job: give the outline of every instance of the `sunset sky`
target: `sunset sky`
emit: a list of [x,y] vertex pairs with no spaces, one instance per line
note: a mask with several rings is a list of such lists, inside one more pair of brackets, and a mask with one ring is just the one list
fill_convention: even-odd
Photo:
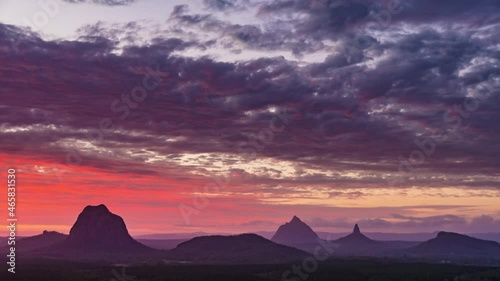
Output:
[[[19,235],[33,235],[47,229],[67,233],[85,205],[106,204],[111,211],[123,217],[132,235],[199,231],[232,233],[273,230],[296,214],[317,231],[344,232],[358,222],[363,230],[382,232],[430,232],[440,230],[464,232],[500,232],[500,1],[496,0],[234,0],[22,0],[0,0],[0,170],[6,179],[8,167],[17,169]],[[1,189],[0,198],[6,198],[6,187]]]

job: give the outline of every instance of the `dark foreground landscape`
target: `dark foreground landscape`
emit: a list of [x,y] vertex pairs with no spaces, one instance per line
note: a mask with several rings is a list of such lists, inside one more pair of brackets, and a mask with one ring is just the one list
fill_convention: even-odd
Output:
[[108,281],[175,280],[376,281],[500,281],[500,0],[0,0],[0,217],[0,281]]
[[420,242],[384,241],[373,240],[362,233],[360,227],[356,224],[352,233],[335,240],[323,239],[311,228],[297,217],[279,227],[271,240],[252,233],[233,235],[212,235],[195,237],[186,241],[179,240],[176,244],[169,240],[167,244],[159,240],[140,240],[152,246],[145,245],[131,237],[122,218],[110,212],[105,205],[85,207],[70,231],[69,235],[50,231],[31,237],[25,237],[16,241],[16,250],[0,248],[3,253],[15,254],[15,263],[10,264],[16,274],[14,280],[10,271],[2,270],[0,280],[49,281],[91,281],[108,280],[112,281],[151,280],[214,280],[220,281],[267,280],[299,281],[304,280],[336,280],[341,281],[386,280],[395,281],[428,280],[445,281],[474,280],[487,281],[500,280],[500,243],[484,240],[457,233],[439,232],[435,238]]
[[308,273],[301,269],[298,274],[291,273],[283,278],[285,273],[293,270],[293,266],[301,264],[300,262],[293,263],[266,265],[189,265],[185,264],[157,265],[136,265],[127,267],[107,265],[108,266],[47,260],[43,261],[27,261],[21,265],[14,279],[5,269],[0,274],[0,280],[45,281],[141,281],[211,280],[218,281],[235,281],[288,280],[292,281],[307,280],[362,281],[366,280],[375,281],[465,281],[469,280],[486,281],[500,280],[500,267],[471,266],[444,264],[408,263],[378,260],[346,259],[333,259],[318,263],[317,270]]

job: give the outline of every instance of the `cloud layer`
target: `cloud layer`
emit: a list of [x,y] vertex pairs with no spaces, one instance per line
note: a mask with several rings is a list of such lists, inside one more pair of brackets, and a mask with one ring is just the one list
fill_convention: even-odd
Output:
[[88,3],[101,5],[114,6],[128,5],[134,2],[136,2],[136,0],[62,0],[69,3],[79,4],[84,3]]
[[[82,28],[79,40],[46,41],[36,34],[16,27],[0,24],[0,62],[1,96],[0,152],[60,166],[87,168],[107,173],[175,179],[196,185],[211,180],[210,174],[229,177],[247,175],[246,181],[227,190],[231,196],[264,195],[257,203],[274,204],[297,203],[300,197],[323,203],[332,198],[350,200],[374,196],[380,188],[400,193],[415,189],[423,193],[451,187],[458,193],[441,193],[442,198],[474,196],[485,198],[497,198],[500,187],[499,74],[500,37],[498,33],[500,4],[496,1],[400,1],[276,1],[204,1],[207,14],[191,13],[187,5],[177,7],[150,39],[141,37],[142,22],[132,22],[125,25],[98,24]],[[436,221],[457,218],[437,215],[425,220],[407,218],[408,227],[418,229]],[[254,13],[256,25],[227,20],[223,14]],[[69,1],[117,5],[130,4],[134,1]],[[222,60],[209,54],[240,54],[239,60]],[[366,218],[366,224],[384,224],[388,221]],[[487,206],[485,212],[490,212],[497,207]]]

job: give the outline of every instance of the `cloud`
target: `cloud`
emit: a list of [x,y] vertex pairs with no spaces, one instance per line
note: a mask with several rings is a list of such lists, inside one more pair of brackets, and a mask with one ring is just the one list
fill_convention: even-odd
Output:
[[361,197],[365,195],[364,193],[359,191],[347,192],[338,191],[334,191],[329,193],[329,196],[334,198],[343,197],[350,199],[356,199]]
[[[135,22],[119,25],[100,23],[83,27],[76,40],[44,40],[36,33],[9,25],[0,25],[0,73],[2,88],[0,151],[58,164],[78,162],[79,167],[110,173],[144,176],[148,175],[197,182],[210,181],[210,175],[248,175],[246,182],[232,186],[229,192],[236,197],[259,193],[261,202],[290,203],[294,200],[367,199],[382,187],[404,193],[411,188],[443,198],[475,196],[490,198],[498,197],[500,156],[498,121],[500,75],[498,55],[498,3],[487,1],[475,8],[463,1],[435,5],[438,12],[424,15],[429,1],[412,2],[399,14],[393,16],[393,24],[377,29],[359,29],[383,4],[368,5],[366,1],[352,1],[344,5],[328,1],[268,1],[260,5],[255,24],[234,23],[218,13],[192,14],[186,5],[176,7],[164,26],[152,33],[153,38],[143,38],[139,33],[145,23]],[[368,219],[364,222],[375,227],[436,227],[440,224],[470,226],[460,217],[438,216],[425,218],[416,217]],[[238,50],[252,52],[238,60],[221,60],[204,52],[213,51],[226,54]],[[369,46],[346,51],[343,47],[351,45],[357,34],[369,37]],[[228,1],[204,1],[209,7],[230,13],[234,10]],[[424,155],[424,160],[410,169],[404,165],[412,156]],[[492,89],[489,99],[478,99],[486,87]],[[454,192],[434,192],[442,187],[453,187]],[[488,224],[488,217],[477,220],[478,225]],[[387,183],[393,178],[401,179],[395,186]],[[324,57],[308,61],[307,54]],[[12,52],[12,41],[17,44],[18,54]],[[433,141],[439,131],[443,136],[439,142]],[[459,17],[459,12],[471,13],[470,17]],[[143,92],[144,81],[151,86]],[[82,159],[76,162],[75,151]]]
[[133,3],[137,1],[138,0],[62,0],[69,3],[77,4],[86,3],[102,5],[111,6],[119,6],[128,5]]
[[204,1],[205,6],[218,11],[229,11],[241,7],[252,7],[256,9],[258,21],[254,24],[237,24],[226,21],[211,14],[191,14],[185,13],[182,18],[185,24],[195,24],[204,30],[214,32],[223,37],[225,42],[233,39],[235,44],[242,43],[253,49],[278,50],[289,50],[298,57],[320,51],[335,52],[336,47],[329,46],[328,41],[332,41],[337,45],[359,56],[363,54],[364,50],[380,42],[381,36],[386,40],[385,34],[400,34],[406,30],[431,26],[446,28],[452,25],[462,32],[466,32],[472,28],[476,30],[480,27],[495,25],[499,23],[498,12],[500,8],[495,0],[485,0],[472,4],[468,1],[450,2],[446,1],[436,4],[430,1],[371,1],[357,0],[353,1],[335,0],[288,0],[233,2],[215,0],[217,1]]
[[232,9],[236,6],[234,2],[235,1],[221,0],[203,0],[204,5],[211,9],[224,11],[225,10]]
[[[255,182],[291,185],[293,182],[311,186],[325,186],[333,182],[345,188],[363,186],[369,188],[387,184],[387,178],[399,170],[399,155],[406,157],[419,148],[415,141],[424,142],[437,130],[448,130],[455,126],[443,120],[443,114],[461,104],[482,83],[498,86],[495,52],[487,48],[491,38],[486,34],[481,38],[426,28],[414,30],[411,34],[393,37],[393,42],[380,43],[373,47],[376,59],[359,58],[364,61],[352,66],[342,54],[330,55],[322,63],[312,63],[302,66],[281,57],[252,59],[244,62],[222,62],[206,57],[182,57],[182,52],[188,48],[203,48],[202,41],[157,37],[147,45],[125,45],[118,56],[116,41],[108,39],[116,30],[97,25],[82,29],[81,41],[44,41],[32,34],[7,26],[2,26],[3,41],[7,46],[13,40],[20,42],[20,56],[12,57],[8,51],[3,53],[3,91],[7,101],[4,105],[4,147],[42,155],[51,154],[62,160],[70,142],[90,158],[107,151],[112,155],[120,145],[132,151],[124,157],[140,166],[140,161],[158,159],[170,154],[206,154],[209,160],[219,153],[233,159],[234,167],[241,166],[247,156],[241,151],[254,151],[259,158],[288,162],[297,171],[285,177],[269,169],[255,174]],[[406,185],[433,186],[452,185],[471,188],[498,189],[496,167],[500,164],[495,154],[498,135],[493,119],[500,105],[494,97],[486,103],[480,102],[477,110],[461,120],[464,124],[456,135],[435,147],[436,154],[429,157],[411,173],[403,173]],[[120,120],[125,111],[115,112],[110,108],[115,100],[123,105],[122,96],[141,84],[149,68],[167,75],[160,85],[148,93],[148,98],[129,110],[126,120]],[[258,139],[256,146],[252,141],[277,115],[269,110],[294,112],[283,132],[273,134],[273,140],[265,145]],[[115,130],[107,130],[103,141],[96,143],[86,135],[99,133],[99,121],[104,118],[111,118]],[[38,141],[34,144],[26,136],[35,134]],[[128,24],[123,30],[135,30],[134,24]],[[6,75],[15,70],[21,75]],[[168,161],[169,165],[178,165],[176,161]],[[372,65],[368,64],[372,59],[378,61]],[[333,174],[328,167],[336,167]],[[29,101],[28,96],[38,97]],[[138,132],[132,136],[126,132]],[[157,164],[166,165],[166,160]]]
[[265,228],[274,227],[278,224],[277,223],[269,221],[247,221],[249,222],[241,223],[240,226],[243,227],[251,227],[255,229],[256,228]]

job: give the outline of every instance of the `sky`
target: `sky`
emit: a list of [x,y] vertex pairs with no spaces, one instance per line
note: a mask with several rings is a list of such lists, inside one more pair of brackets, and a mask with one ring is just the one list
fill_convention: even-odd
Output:
[[[500,2],[492,0],[378,0],[172,0],[1,0],[0,13],[0,169],[6,178],[9,167],[17,170],[17,209],[20,235],[33,235],[49,229],[67,233],[85,206],[104,204],[113,212],[123,217],[131,234],[195,232],[232,233],[273,230],[296,215],[317,231],[340,232],[350,230],[356,222],[365,231],[410,233],[442,230],[472,233],[500,231],[500,60]],[[6,187],[0,193],[5,199]]]

